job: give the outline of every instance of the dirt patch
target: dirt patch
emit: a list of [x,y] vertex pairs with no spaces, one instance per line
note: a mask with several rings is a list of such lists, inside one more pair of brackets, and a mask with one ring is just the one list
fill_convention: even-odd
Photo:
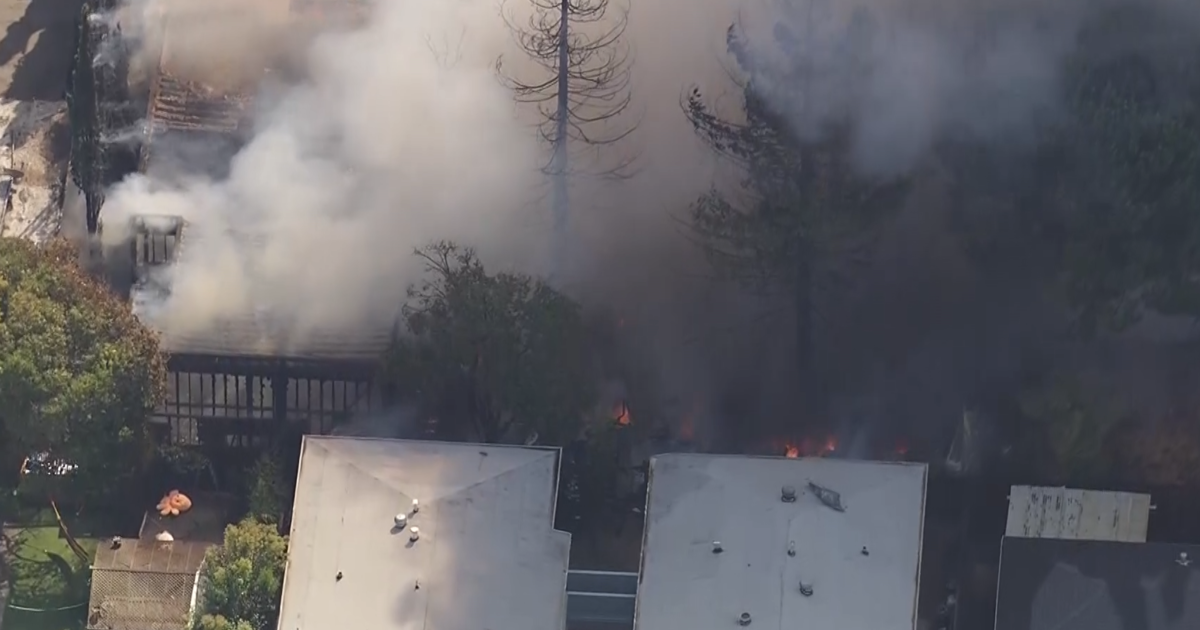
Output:
[[6,185],[10,188],[6,211],[0,224],[0,235],[20,237],[42,242],[58,233],[61,222],[60,194],[69,148],[69,136],[66,104],[62,102],[34,101],[28,102],[0,101],[0,192]]

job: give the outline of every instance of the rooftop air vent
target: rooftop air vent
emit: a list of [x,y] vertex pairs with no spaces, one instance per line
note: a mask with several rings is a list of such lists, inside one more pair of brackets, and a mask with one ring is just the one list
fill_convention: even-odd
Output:
[[795,488],[792,486],[783,486],[781,490],[781,500],[785,503],[794,503],[797,497]]
[[419,512],[419,503],[418,499],[413,499],[412,501],[412,505],[411,512],[414,514],[418,512]]
[[414,526],[410,528],[410,541],[414,542],[418,540],[420,536],[420,532],[418,527]]
[[751,616],[748,612],[744,612],[739,615],[738,621],[738,626],[749,626],[752,620]]
[[803,582],[800,582],[799,587],[800,593],[805,596],[809,597],[813,595],[813,588],[811,584],[807,584]]
[[719,554],[723,552],[722,544],[718,541],[713,541],[712,546],[712,554]]
[[403,529],[407,528],[408,516],[402,513],[395,515],[394,520],[395,527],[399,529]]

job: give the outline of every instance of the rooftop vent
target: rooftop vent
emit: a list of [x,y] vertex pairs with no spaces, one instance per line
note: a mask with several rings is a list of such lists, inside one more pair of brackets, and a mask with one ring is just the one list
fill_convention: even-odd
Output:
[[712,554],[718,554],[723,552],[722,544],[718,541],[713,541],[712,546]]
[[414,526],[410,528],[410,541],[414,542],[418,540],[420,536],[420,532],[418,526]]
[[403,529],[407,527],[408,518],[406,514],[402,513],[395,515],[394,520],[395,527],[399,529]]
[[797,497],[795,488],[792,486],[783,486],[781,490],[781,500],[785,503],[791,503],[795,502]]
[[413,499],[412,501],[412,505],[411,512],[414,514],[418,512],[419,510],[419,503],[418,499]]
[[752,619],[750,613],[744,612],[739,615],[738,621],[738,626],[750,626]]
[[787,551],[787,555],[793,558],[796,554],[795,544],[794,541],[789,541]]
[[1191,560],[1189,556],[1186,552],[1181,552],[1175,562],[1181,566],[1186,567],[1191,564]]
[[800,593],[805,596],[809,597],[813,595],[813,588],[811,584],[807,584],[803,582],[800,582],[799,587]]

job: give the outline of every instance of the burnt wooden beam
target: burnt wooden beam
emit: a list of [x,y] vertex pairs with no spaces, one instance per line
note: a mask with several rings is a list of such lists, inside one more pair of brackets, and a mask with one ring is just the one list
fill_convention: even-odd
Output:
[[169,371],[173,372],[226,374],[232,376],[275,377],[284,376],[291,379],[335,380],[370,382],[375,380],[379,366],[378,362],[372,360],[310,359],[278,357],[184,354],[173,354],[168,357],[167,366]]

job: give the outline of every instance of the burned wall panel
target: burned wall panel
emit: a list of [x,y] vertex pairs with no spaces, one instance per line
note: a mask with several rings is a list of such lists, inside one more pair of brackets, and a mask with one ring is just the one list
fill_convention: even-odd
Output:
[[258,446],[267,442],[282,431],[298,430],[305,433],[327,434],[354,415],[373,412],[381,408],[381,399],[374,385],[374,365],[331,361],[294,361],[281,359],[175,355],[170,360],[167,398],[154,415],[154,422],[169,426],[170,440],[178,444],[195,444],[217,442],[236,447]]

